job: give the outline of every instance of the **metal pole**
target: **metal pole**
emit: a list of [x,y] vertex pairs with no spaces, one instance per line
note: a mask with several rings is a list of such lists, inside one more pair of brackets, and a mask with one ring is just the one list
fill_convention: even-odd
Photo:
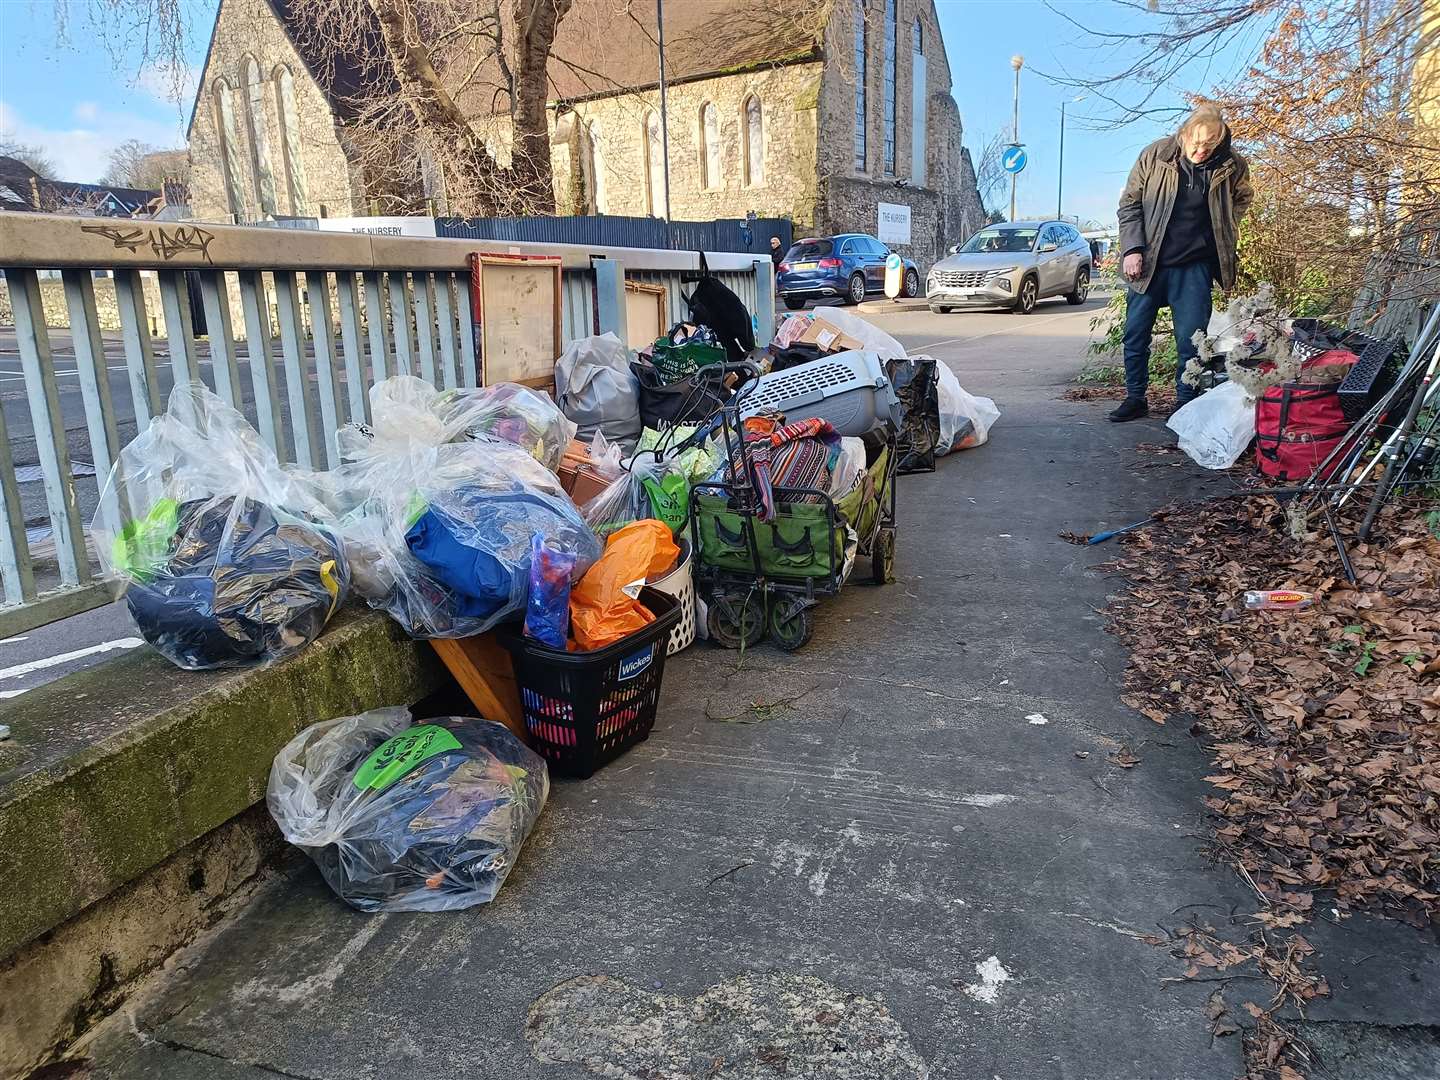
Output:
[[668,222],[670,218],[670,175],[668,157],[668,123],[666,69],[663,18],[663,8],[664,0],[657,0],[657,22],[659,58],[659,81],[664,187],[664,201],[662,218]]
[[[1019,145],[1019,107],[1020,73],[1023,63],[1023,56],[1017,54],[1011,58],[1011,63],[1015,73],[1014,82],[1012,140],[1013,145]],[[1017,214],[1017,193],[1018,173],[1012,173],[1011,192],[1010,221],[1015,221]]]
[[1061,111],[1059,149],[1057,173],[1057,219],[1063,220],[1063,167],[1066,103],[1062,100]]

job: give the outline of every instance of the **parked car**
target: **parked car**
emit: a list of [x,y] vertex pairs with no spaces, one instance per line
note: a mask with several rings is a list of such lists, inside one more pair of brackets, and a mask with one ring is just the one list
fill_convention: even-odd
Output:
[[932,267],[927,277],[926,296],[932,311],[945,312],[961,307],[1002,306],[1021,314],[1029,314],[1040,299],[1063,294],[1070,304],[1080,305],[1087,299],[1093,270],[1091,248],[1074,227],[1061,221],[1001,223],[984,228]]
[[[830,237],[802,239],[791,246],[778,268],[777,285],[787,308],[798,311],[808,300],[839,296],[848,304],[859,304],[868,294],[884,292],[885,264],[890,250],[876,238],[863,234],[841,234]],[[912,297],[919,295],[919,272],[914,260],[904,259],[904,273],[901,296]]]

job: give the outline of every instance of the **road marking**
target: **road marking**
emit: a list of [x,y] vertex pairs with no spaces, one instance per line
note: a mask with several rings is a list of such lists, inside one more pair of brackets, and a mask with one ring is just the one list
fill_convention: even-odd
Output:
[[[66,663],[89,656],[119,649],[133,649],[145,644],[141,638],[128,637],[101,643],[93,646],[24,663],[0,670],[0,680],[21,677],[40,670]],[[9,692],[9,696],[14,696],[14,692]]]
[[[981,340],[989,337],[1012,332],[1017,327],[1011,326],[1006,327],[981,334],[968,337],[947,339],[916,346],[908,350],[912,355],[918,352],[924,354],[926,350],[945,345],[966,343]],[[1033,326],[1079,314],[1091,314],[1088,312],[1064,312],[1040,318],[1029,317],[1018,327]]]

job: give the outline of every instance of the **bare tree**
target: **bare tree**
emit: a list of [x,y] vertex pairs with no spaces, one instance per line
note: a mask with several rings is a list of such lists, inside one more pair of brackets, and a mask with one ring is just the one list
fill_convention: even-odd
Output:
[[187,181],[189,171],[186,150],[164,150],[131,138],[111,151],[106,171],[101,179],[101,183],[147,190],[161,190],[167,181]]
[[10,157],[23,163],[43,179],[53,179],[56,169],[53,161],[41,147],[16,140],[7,136],[0,136],[0,157]]
[[997,196],[1003,197],[1008,176],[1003,167],[1002,160],[1005,148],[1010,144],[1002,133],[996,133],[983,142],[976,164],[976,184],[988,218],[993,218],[997,212]]
[[1101,122],[1113,126],[1141,119],[1175,119],[1198,100],[1211,100],[1226,112],[1235,140],[1250,159],[1257,200],[1241,234],[1242,286],[1262,278],[1273,282],[1282,301],[1313,308],[1342,307],[1355,290],[1371,255],[1402,250],[1434,257],[1440,218],[1440,119],[1434,103],[1440,99],[1440,19],[1426,19],[1426,0],[1168,0],[1164,6],[1116,0],[1135,29],[1116,31],[1087,28],[1060,4],[1051,8],[1076,25],[1104,59],[1104,71],[1051,73],[1053,81],[1084,89],[1109,107]]
[[[560,25],[574,0],[293,0],[290,21],[322,62],[317,77],[338,87],[334,77],[342,68],[359,77],[343,80],[352,95],[354,119],[346,135],[360,151],[361,165],[379,192],[396,200],[415,194],[422,159],[430,159],[444,178],[451,209],[462,214],[548,213],[554,210],[547,104],[549,97],[548,60]],[[67,38],[76,9],[85,11],[104,41],[140,42],[141,62],[184,71],[189,7],[181,0],[88,0],[84,6],[54,0],[57,35]]]

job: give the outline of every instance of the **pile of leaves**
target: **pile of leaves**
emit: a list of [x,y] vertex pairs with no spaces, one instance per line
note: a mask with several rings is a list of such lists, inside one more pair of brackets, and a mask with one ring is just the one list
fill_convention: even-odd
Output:
[[[1440,544],[1426,515],[1412,504],[1387,506],[1371,543],[1350,550],[1358,584],[1347,583],[1328,535],[1313,533],[1291,540],[1282,508],[1270,497],[1202,504],[1169,512],[1155,525],[1124,538],[1124,556],[1111,567],[1129,583],[1108,609],[1113,629],[1132,649],[1124,700],[1157,724],[1181,718],[1206,740],[1218,768],[1207,779],[1219,792],[1206,803],[1222,819],[1216,840],[1267,903],[1261,919],[1277,929],[1303,922],[1321,890],[1342,910],[1364,905],[1424,926],[1440,911]],[[1249,611],[1242,604],[1245,590],[1273,588],[1314,591],[1316,606],[1304,611]]]

